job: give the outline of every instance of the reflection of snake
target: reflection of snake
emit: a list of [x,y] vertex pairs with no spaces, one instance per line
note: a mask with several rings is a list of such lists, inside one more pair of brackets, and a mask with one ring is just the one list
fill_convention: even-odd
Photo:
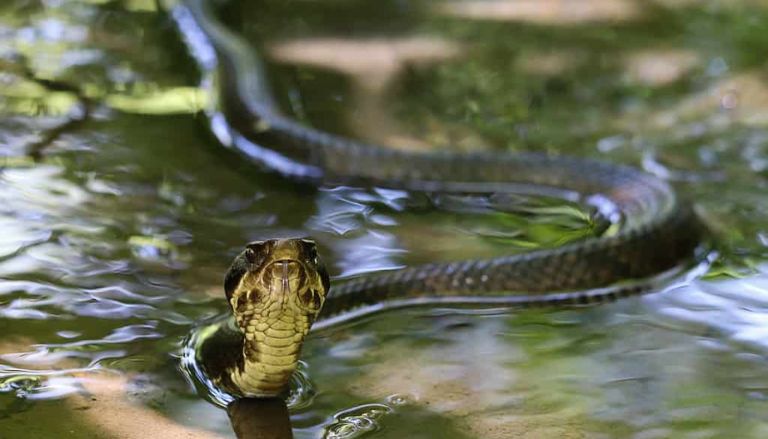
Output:
[[[555,248],[498,258],[422,265],[353,280],[337,286],[325,299],[324,270],[316,263],[313,244],[297,239],[256,244],[262,257],[246,260],[250,247],[240,255],[228,274],[227,293],[241,329],[230,330],[239,337],[215,337],[218,347],[208,349],[221,353],[225,338],[234,351],[214,362],[201,348],[197,354],[209,374],[232,393],[259,396],[273,395],[283,388],[296,363],[301,343],[323,300],[323,317],[361,314],[360,310],[425,303],[538,304],[582,304],[600,302],[647,290],[653,284],[647,278],[672,269],[692,258],[703,232],[690,207],[680,201],[668,183],[634,169],[587,160],[530,154],[523,155],[426,153],[403,152],[357,142],[307,127],[279,113],[270,96],[256,51],[220,23],[206,0],[191,0],[175,11],[177,22],[206,73],[217,74],[220,110],[212,119],[221,136],[247,156],[286,175],[328,184],[339,183],[371,185],[425,191],[542,193],[573,199],[596,206],[615,225],[607,236],[587,239]],[[275,310],[245,317],[241,312],[256,305]],[[280,294],[294,294],[292,299],[279,298]],[[274,305],[258,305],[260,299]],[[279,258],[272,251],[282,248]]]

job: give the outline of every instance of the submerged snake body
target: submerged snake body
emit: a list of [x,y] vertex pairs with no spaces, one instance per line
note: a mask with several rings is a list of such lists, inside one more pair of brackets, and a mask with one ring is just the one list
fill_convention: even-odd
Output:
[[[614,234],[571,243],[558,248],[496,258],[423,265],[352,280],[333,287],[324,304],[321,320],[380,304],[392,306],[425,303],[474,303],[495,305],[580,304],[600,302],[650,289],[654,283],[647,279],[673,269],[692,259],[703,232],[689,205],[681,201],[667,182],[632,168],[583,159],[532,154],[489,154],[413,153],[366,144],[310,128],[280,114],[268,91],[263,69],[254,49],[219,23],[207,0],[190,0],[176,11],[177,21],[205,72],[217,75],[219,110],[213,121],[226,120],[228,143],[252,159],[286,175],[323,184],[360,184],[422,191],[543,193],[591,204],[618,226]],[[236,369],[233,364],[244,361],[242,353],[234,352],[228,363],[209,368],[226,374]]]

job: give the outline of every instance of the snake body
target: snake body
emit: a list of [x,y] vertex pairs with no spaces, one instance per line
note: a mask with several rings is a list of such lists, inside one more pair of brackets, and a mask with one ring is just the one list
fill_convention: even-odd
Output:
[[282,114],[271,97],[257,51],[220,23],[208,0],[189,0],[175,10],[176,20],[205,73],[217,76],[218,112],[212,115],[215,126],[224,120],[227,130],[220,138],[253,160],[285,175],[326,185],[343,183],[421,191],[545,193],[592,204],[617,226],[609,236],[585,239],[556,248],[503,257],[421,265],[356,279],[335,285],[325,300],[319,319],[328,323],[338,316],[355,314],[355,310],[425,303],[473,303],[496,305],[589,304],[645,291],[654,284],[650,279],[692,260],[704,232],[690,205],[683,201],[666,181],[633,168],[584,159],[531,153],[519,154],[478,153],[470,154],[408,152],[360,142],[308,127]]

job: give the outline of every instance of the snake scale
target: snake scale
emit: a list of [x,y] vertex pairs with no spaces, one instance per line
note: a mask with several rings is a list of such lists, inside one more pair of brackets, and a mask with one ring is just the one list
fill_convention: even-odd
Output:
[[[477,153],[468,154],[407,152],[361,142],[313,129],[282,114],[271,96],[258,52],[219,21],[209,0],[188,0],[173,10],[176,22],[206,76],[214,78],[218,109],[210,117],[220,139],[253,160],[284,175],[322,185],[349,184],[432,192],[515,192],[552,194],[594,206],[617,227],[611,234],[570,243],[557,248],[493,258],[428,264],[357,278],[334,285],[330,291],[319,279],[327,275],[314,254],[314,245],[308,240],[271,240],[250,245],[239,255],[228,274],[227,295],[238,323],[221,330],[195,355],[213,381],[235,395],[273,396],[284,388],[297,363],[301,344],[312,323],[327,324],[339,318],[382,308],[429,303],[473,303],[490,306],[571,305],[598,303],[645,291],[653,287],[655,277],[692,261],[705,232],[689,204],[683,201],[666,181],[633,168],[586,159],[530,153],[519,154]],[[293,294],[295,299],[275,299],[261,311],[253,311],[254,302],[275,294]],[[277,308],[288,309],[289,316],[275,314]]]

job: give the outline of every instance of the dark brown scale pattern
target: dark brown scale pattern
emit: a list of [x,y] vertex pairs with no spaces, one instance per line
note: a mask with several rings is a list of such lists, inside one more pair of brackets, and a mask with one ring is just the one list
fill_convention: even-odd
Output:
[[[336,286],[324,305],[324,316],[330,316],[358,306],[375,304],[385,300],[405,297],[459,295],[477,293],[510,295],[531,302],[543,301],[553,303],[546,293],[561,291],[580,291],[607,286],[631,279],[642,279],[672,268],[693,256],[693,249],[698,245],[701,232],[691,211],[682,209],[664,225],[647,231],[579,242],[554,250],[546,250],[495,259],[426,265],[352,280]],[[627,294],[640,292],[646,288],[633,284],[604,292],[608,301]],[[594,297],[571,292],[575,303],[594,303],[600,301]],[[569,301],[563,299],[554,302]]]
[[[253,143],[304,167],[276,168],[283,174],[324,184],[361,184],[410,190],[476,192],[530,191],[532,187],[575,192],[585,201],[596,194],[612,202],[623,218],[621,229],[611,236],[584,240],[554,249],[492,259],[430,264],[352,280],[335,286],[326,300],[322,316],[326,317],[364,305],[388,300],[426,296],[452,296],[472,294],[505,294],[513,304],[577,304],[603,302],[643,291],[650,286],[645,279],[691,261],[703,235],[703,229],[691,209],[666,182],[633,168],[584,159],[533,154],[493,154],[411,153],[363,143],[313,129],[281,115],[269,93],[258,53],[219,22],[207,0],[188,0],[185,9],[216,54],[218,64],[220,108],[232,130]],[[246,150],[242,151],[255,161],[273,167],[276,161]],[[617,286],[597,293],[586,290]],[[631,284],[616,284],[629,280],[638,280]]]

